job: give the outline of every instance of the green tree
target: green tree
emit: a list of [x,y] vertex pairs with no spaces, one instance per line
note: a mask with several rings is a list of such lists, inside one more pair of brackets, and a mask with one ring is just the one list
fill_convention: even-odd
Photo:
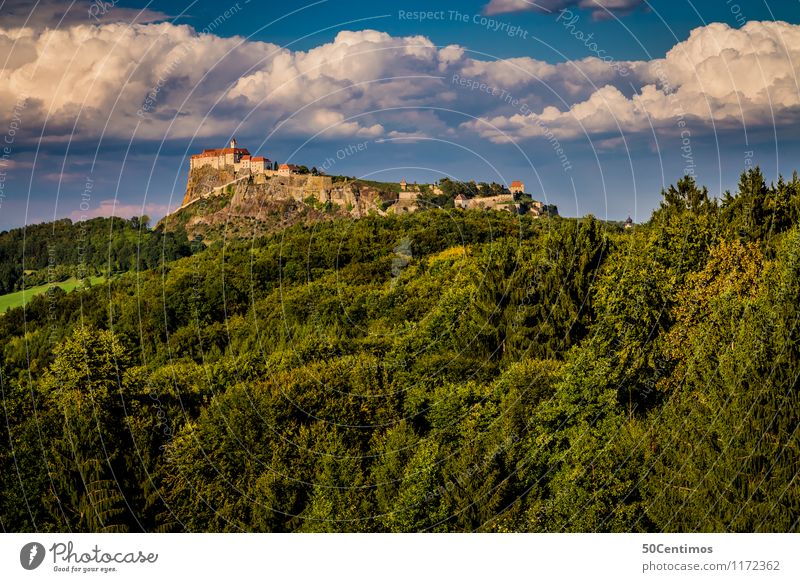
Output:
[[131,441],[123,426],[126,416],[121,377],[128,364],[125,349],[112,332],[85,327],[76,329],[73,335],[55,349],[55,361],[42,381],[42,390],[53,402],[63,417],[64,433],[53,444],[53,455],[56,468],[56,500],[72,528],[79,531],[126,531],[136,520],[136,513],[130,502],[130,495],[137,484],[128,482],[125,445]]

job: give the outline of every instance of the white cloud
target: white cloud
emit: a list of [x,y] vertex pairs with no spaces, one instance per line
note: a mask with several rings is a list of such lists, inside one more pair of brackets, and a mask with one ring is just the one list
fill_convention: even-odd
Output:
[[[315,133],[329,126],[328,135],[375,135],[382,129],[380,125],[363,120],[341,123],[345,112],[354,115],[364,112],[429,101],[433,92],[434,82],[438,84],[442,69],[446,69],[451,59],[458,58],[458,51],[451,47],[439,51],[428,38],[419,36],[396,38],[385,33],[372,30],[340,32],[333,41],[306,52],[281,51],[263,68],[240,78],[228,94],[232,99],[242,98],[252,105],[286,112],[294,118],[285,127],[301,129],[306,124],[309,133]],[[334,107],[340,112],[337,116],[333,112]]]
[[[182,139],[197,135],[197,142],[206,145],[209,137],[247,133],[264,137],[273,129],[299,136],[380,138],[394,135],[439,136],[468,131],[498,142],[498,128],[514,139],[533,139],[548,130],[563,140],[588,135],[607,139],[610,133],[647,133],[652,123],[658,131],[674,131],[678,108],[696,131],[748,125],[765,127],[775,123],[794,123],[800,103],[797,74],[800,57],[800,26],[779,22],[750,22],[739,30],[717,23],[694,30],[688,39],[672,48],[663,59],[623,63],[631,73],[624,77],[598,58],[554,64],[526,57],[497,61],[481,60],[461,46],[438,47],[425,36],[396,37],[375,30],[341,31],[332,41],[305,51],[292,51],[273,44],[197,33],[192,27],[167,23],[135,24],[75,24],[56,29],[13,28],[0,24],[0,63],[8,61],[0,73],[0,118],[11,119],[16,106],[21,135],[26,130],[36,139],[46,120],[45,141],[96,140],[101,134],[108,138]],[[452,83],[454,74],[504,92],[504,97]],[[610,8],[622,8],[622,0],[605,3]]]
[[800,81],[798,77],[800,58],[800,27],[782,22],[750,22],[739,30],[717,23],[692,31],[690,38],[672,48],[664,59],[630,64],[640,85],[634,95],[627,97],[616,87],[607,84],[597,89],[587,98],[564,108],[546,107],[536,114],[486,117],[463,126],[497,142],[507,139],[490,125],[502,129],[509,136],[522,139],[542,135],[546,128],[564,140],[586,134],[592,136],[613,132],[629,134],[651,131],[651,124],[658,130],[679,134],[683,129],[681,118],[694,131],[716,131],[739,127],[764,127],[796,121],[796,115],[800,108]]

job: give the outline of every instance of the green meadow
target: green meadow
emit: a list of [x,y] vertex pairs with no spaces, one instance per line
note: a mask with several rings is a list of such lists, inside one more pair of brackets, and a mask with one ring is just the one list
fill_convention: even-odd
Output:
[[[11,293],[0,296],[0,313],[4,313],[8,309],[26,305],[33,297],[45,292],[50,288],[51,284],[47,284],[29,288],[25,290]],[[67,292],[74,290],[82,285],[82,280],[74,277],[64,281],[55,283],[53,285],[62,289]],[[92,285],[105,281],[103,276],[99,276],[89,278]]]

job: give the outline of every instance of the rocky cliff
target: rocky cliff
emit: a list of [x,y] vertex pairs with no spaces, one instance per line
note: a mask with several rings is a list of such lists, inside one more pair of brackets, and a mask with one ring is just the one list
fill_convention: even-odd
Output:
[[235,176],[233,170],[220,170],[204,167],[190,172],[182,207],[162,220],[167,229],[183,226],[191,238],[198,235],[211,240],[224,231],[226,235],[237,233],[249,236],[266,232],[298,222],[331,219],[337,216],[350,216],[356,218],[370,214],[384,214],[383,205],[397,196],[389,189],[382,190],[378,187],[357,181],[334,182],[330,177],[305,175],[269,176],[261,174]]
[[[359,218],[370,214],[409,213],[431,206],[437,206],[442,202],[435,200],[431,203],[420,190],[402,191],[399,184],[343,179],[334,182],[329,176],[258,174],[236,174],[232,167],[221,169],[204,167],[190,171],[182,207],[163,219],[162,223],[166,229],[185,228],[190,237],[200,236],[209,241],[230,236],[255,236],[284,228],[292,224],[346,217]],[[528,194],[517,197],[509,193],[492,197],[479,197],[467,200],[468,208],[486,210],[501,210],[536,216],[557,216],[557,208],[534,201]]]
[[236,179],[232,166],[225,169],[216,169],[209,166],[205,166],[189,172],[186,191],[181,205],[185,205],[216,188],[228,183]]

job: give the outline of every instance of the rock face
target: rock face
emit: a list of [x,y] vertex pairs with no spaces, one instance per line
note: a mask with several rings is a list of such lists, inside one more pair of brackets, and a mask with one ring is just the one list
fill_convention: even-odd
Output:
[[312,206],[334,208],[358,218],[371,212],[384,214],[380,207],[383,200],[379,190],[352,182],[333,183],[331,178],[326,176],[293,175],[267,177],[261,176],[236,183],[230,203],[231,212],[256,216],[260,213],[259,208],[266,201],[288,200],[305,203]]
[[[162,223],[166,229],[185,228],[189,237],[200,236],[208,240],[237,234],[249,236],[271,232],[299,222],[330,220],[336,217],[358,218],[372,214],[382,215],[411,213],[429,207],[420,189],[397,191],[397,184],[346,179],[335,182],[331,177],[293,174],[234,172],[233,165],[220,168],[202,166],[190,171],[186,191],[181,208],[164,218]],[[458,198],[456,206],[463,209],[502,210],[517,213],[529,213],[535,216],[557,214],[556,206],[547,206],[535,201],[517,201],[511,193],[490,197]],[[434,194],[442,194],[438,188],[433,190]]]
[[304,175],[280,176],[269,177],[261,175],[237,184],[230,205],[235,208],[246,205],[255,199],[293,200],[301,202],[311,199],[324,203],[328,197],[332,187],[332,180],[328,177]]
[[182,203],[184,207],[202,198],[209,198],[224,194],[222,190],[227,186],[233,187],[233,196],[230,202],[231,208],[244,210],[252,207],[253,201],[278,200],[289,200],[323,205],[330,203],[355,216],[359,216],[370,211],[381,213],[380,207],[383,201],[391,199],[390,195],[376,188],[356,182],[339,182],[335,184],[329,176],[297,175],[283,176],[279,175],[267,176],[262,174],[248,175],[234,174],[232,167],[217,169],[208,166],[190,171],[185,195]]
[[182,203],[183,206],[218,187],[230,182],[236,178],[232,167],[227,167],[224,169],[218,169],[208,166],[189,171],[186,191]]
[[383,204],[395,198],[395,194],[358,181],[333,182],[329,176],[298,175],[280,176],[234,174],[233,168],[220,169],[201,167],[190,172],[182,207],[164,219],[165,227],[170,228],[182,225],[190,236],[199,235],[207,237],[224,227],[227,232],[240,230],[247,233],[264,232],[306,219],[321,220],[342,216],[361,217],[373,213],[383,215]]

